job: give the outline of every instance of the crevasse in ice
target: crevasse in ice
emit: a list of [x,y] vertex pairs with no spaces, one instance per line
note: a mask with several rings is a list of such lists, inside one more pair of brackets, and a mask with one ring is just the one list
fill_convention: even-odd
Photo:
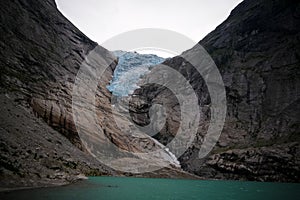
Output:
[[114,50],[114,54],[118,57],[118,64],[114,72],[113,79],[107,87],[112,94],[116,96],[128,96],[128,94],[133,94],[134,90],[138,88],[137,84],[140,79],[142,75],[144,75],[151,71],[148,69],[152,66],[162,63],[165,59],[152,54],[139,54],[135,52],[115,51]]

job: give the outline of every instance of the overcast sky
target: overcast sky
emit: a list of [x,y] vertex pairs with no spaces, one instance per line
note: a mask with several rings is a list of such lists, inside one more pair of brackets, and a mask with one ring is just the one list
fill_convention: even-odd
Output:
[[59,10],[76,26],[89,37],[100,44],[118,34],[135,29],[144,28],[159,28],[168,29],[183,34],[196,42],[200,41],[203,37],[213,30],[230,15],[230,11],[243,0],[56,0]]

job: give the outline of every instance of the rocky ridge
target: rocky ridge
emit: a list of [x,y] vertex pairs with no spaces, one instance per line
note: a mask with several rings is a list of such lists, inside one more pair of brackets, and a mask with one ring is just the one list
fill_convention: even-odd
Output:
[[[218,67],[225,85],[227,100],[227,116],[221,136],[212,152],[204,159],[198,158],[198,153],[209,124],[211,102],[205,81],[189,62],[182,58],[197,55],[196,47],[186,51],[182,55],[167,60],[163,63],[179,71],[191,84],[199,99],[200,111],[201,116],[199,130],[193,145],[179,159],[183,168],[189,172],[193,173],[205,178],[220,179],[229,179],[267,181],[284,181],[299,182],[300,169],[299,124],[299,89],[300,83],[299,68],[300,30],[298,24],[300,24],[300,5],[298,1],[262,0],[257,1],[245,0],[235,8],[224,22],[199,42],[208,52]],[[154,137],[164,144],[169,143],[175,136],[180,123],[180,107],[176,98],[168,88],[157,85],[145,85],[140,89],[135,91],[131,104],[131,113],[137,124],[146,125],[150,123],[148,112],[153,104],[160,104],[166,107],[168,116],[165,127]],[[153,68],[152,72],[145,77],[144,82],[160,70],[159,66]]]

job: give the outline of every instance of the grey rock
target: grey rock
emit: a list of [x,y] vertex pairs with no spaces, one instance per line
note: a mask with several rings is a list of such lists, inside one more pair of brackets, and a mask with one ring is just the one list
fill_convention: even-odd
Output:
[[[177,70],[190,82],[197,94],[201,108],[200,113],[201,117],[198,133],[193,144],[180,159],[181,164],[184,169],[205,178],[222,179],[237,179],[267,181],[284,181],[299,182],[299,167],[300,117],[299,100],[300,94],[299,90],[300,84],[300,58],[299,54],[300,44],[300,20],[299,15],[300,5],[298,1],[262,0],[257,1],[245,0],[236,7],[225,21],[199,42],[208,52],[216,63],[224,81],[227,99],[227,115],[225,123],[220,139],[210,155],[203,159],[198,159],[198,153],[207,130],[210,117],[210,110],[211,102],[207,87],[203,79],[196,71],[193,66],[180,56],[169,59],[162,63]],[[135,98],[147,99],[147,104],[139,111],[140,105],[135,106],[133,101],[131,110],[134,120],[139,124],[148,123],[149,119],[143,119],[143,116],[148,116],[145,108],[149,110],[153,103],[157,103],[166,105],[168,112],[167,122],[162,130],[154,137],[162,143],[166,144],[172,140],[176,134],[180,121],[180,107],[174,95],[164,87],[155,85],[145,85],[140,89],[135,91]],[[195,47],[182,54],[189,56],[195,55]],[[141,85],[160,67],[153,67],[152,72],[145,77]]]

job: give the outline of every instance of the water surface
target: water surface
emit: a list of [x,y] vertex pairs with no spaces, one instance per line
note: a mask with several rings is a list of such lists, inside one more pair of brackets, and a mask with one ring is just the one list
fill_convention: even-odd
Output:
[[9,200],[20,199],[35,199],[64,200],[88,200],[92,199],[103,200],[182,200],[258,200],[262,199],[267,200],[292,200],[299,199],[300,195],[300,184],[284,183],[269,183],[253,182],[231,181],[213,181],[191,180],[161,179],[139,178],[102,177],[90,177],[89,180],[84,181],[72,185],[57,187],[25,190],[0,193],[0,200],[9,199]]

